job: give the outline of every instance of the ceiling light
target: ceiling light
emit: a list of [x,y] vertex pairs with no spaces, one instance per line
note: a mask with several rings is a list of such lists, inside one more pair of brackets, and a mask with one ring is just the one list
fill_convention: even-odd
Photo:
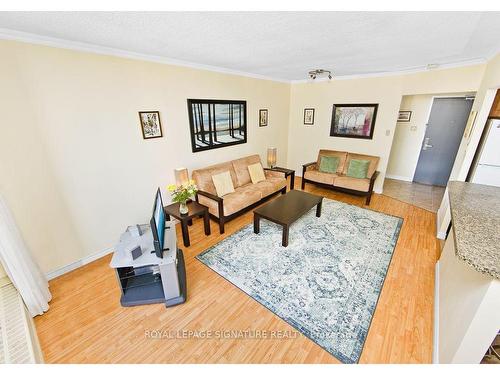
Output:
[[316,69],[308,72],[309,78],[312,78],[310,79],[315,80],[318,76],[327,75],[328,79],[331,80],[332,78],[332,72],[328,70],[320,69]]

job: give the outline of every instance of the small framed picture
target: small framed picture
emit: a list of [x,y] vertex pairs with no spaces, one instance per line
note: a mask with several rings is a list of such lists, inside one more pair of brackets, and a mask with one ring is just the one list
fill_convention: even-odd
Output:
[[159,111],[140,111],[139,114],[140,122],[142,133],[144,139],[158,138],[162,137],[162,131],[160,119]]
[[399,111],[398,118],[397,122],[410,122],[412,111]]
[[263,127],[268,126],[268,110],[266,109],[260,109],[259,112],[259,127]]
[[307,108],[305,109],[304,110],[304,124],[307,125],[313,125],[314,123],[314,117],[315,109],[311,108]]

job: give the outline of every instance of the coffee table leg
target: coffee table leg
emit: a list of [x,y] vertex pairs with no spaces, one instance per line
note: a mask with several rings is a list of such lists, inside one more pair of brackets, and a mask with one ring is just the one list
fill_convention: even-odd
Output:
[[187,221],[183,220],[181,222],[182,235],[183,237],[183,242],[185,247],[189,247],[190,246],[190,242],[188,229],[188,225]]
[[290,190],[294,190],[294,185],[295,173],[294,170],[291,174],[290,189]]
[[282,240],[282,245],[283,247],[287,247],[288,246],[289,234],[289,227],[288,225],[284,225],[283,227]]
[[210,228],[210,224],[208,210],[205,210],[205,213],[203,217],[204,221],[204,227],[205,235],[210,235],[211,233]]
[[260,216],[254,213],[254,232],[255,234],[259,234],[260,230]]
[[319,217],[321,216],[322,204],[322,198],[319,203],[317,205],[316,212],[316,216]]

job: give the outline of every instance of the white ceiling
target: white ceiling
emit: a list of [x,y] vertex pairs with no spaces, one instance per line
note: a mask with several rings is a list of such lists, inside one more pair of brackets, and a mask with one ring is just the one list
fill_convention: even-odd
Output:
[[181,61],[283,80],[305,80],[308,70],[320,68],[333,70],[335,76],[360,75],[423,69],[429,64],[465,64],[490,58],[500,50],[500,12],[0,12],[0,29],[4,37],[12,30],[74,42]]

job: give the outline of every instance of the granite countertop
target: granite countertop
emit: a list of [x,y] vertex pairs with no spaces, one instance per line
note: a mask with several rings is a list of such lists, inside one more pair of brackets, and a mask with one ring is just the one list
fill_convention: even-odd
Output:
[[448,188],[452,221],[455,238],[456,256],[478,271],[500,279],[500,187],[491,186],[455,181],[449,181]]

